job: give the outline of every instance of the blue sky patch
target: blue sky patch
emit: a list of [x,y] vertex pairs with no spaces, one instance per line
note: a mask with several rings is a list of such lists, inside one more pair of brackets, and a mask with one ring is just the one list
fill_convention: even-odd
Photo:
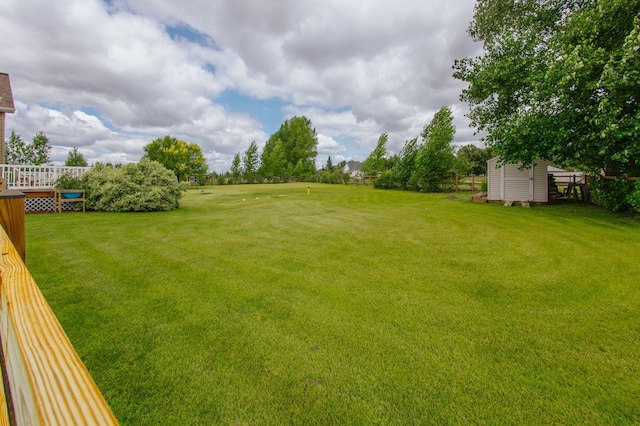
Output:
[[234,90],[226,90],[215,100],[218,104],[222,105],[230,111],[250,114],[256,119],[263,123],[265,132],[270,135],[276,132],[284,121],[283,108],[289,104],[278,98],[272,98],[263,100],[246,96]]
[[200,32],[196,29],[184,23],[181,23],[175,26],[165,26],[167,34],[174,40],[186,39],[187,40],[205,47],[217,49],[217,46],[214,40],[209,36]]

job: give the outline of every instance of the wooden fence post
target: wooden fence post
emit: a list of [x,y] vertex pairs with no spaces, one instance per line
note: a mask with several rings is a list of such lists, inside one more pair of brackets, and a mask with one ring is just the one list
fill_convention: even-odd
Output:
[[26,262],[26,248],[25,225],[25,201],[24,203],[25,194],[21,192],[13,190],[0,191],[0,223],[12,242],[17,252],[20,256],[23,262]]

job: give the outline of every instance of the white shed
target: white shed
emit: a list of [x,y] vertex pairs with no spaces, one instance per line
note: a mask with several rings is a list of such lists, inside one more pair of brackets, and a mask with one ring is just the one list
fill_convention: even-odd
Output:
[[487,161],[488,166],[487,173],[487,198],[489,202],[496,201],[527,201],[537,203],[548,203],[548,173],[547,169],[550,164],[545,160],[536,160],[533,166],[520,170],[522,163],[512,164],[499,164],[500,157],[495,157]]

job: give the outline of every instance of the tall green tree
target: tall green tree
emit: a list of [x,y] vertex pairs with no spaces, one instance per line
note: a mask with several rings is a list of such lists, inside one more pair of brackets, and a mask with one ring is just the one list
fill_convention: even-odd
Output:
[[328,156],[326,163],[324,167],[324,169],[330,172],[333,172],[334,168],[331,158],[331,156]]
[[245,180],[252,183],[255,182],[258,170],[259,164],[258,148],[256,142],[252,141],[250,145],[246,151],[243,157],[243,173]]
[[416,165],[416,158],[419,151],[418,138],[414,138],[406,141],[392,170],[393,174],[394,180],[398,186],[405,190],[410,189],[416,189],[410,187],[409,183],[412,175],[413,175]]
[[38,165],[42,164],[46,164],[50,163],[50,154],[51,148],[48,137],[42,132],[40,132],[34,136],[32,140],[32,154],[33,152],[32,164]]
[[5,155],[7,164],[36,165],[47,164],[51,162],[49,157],[51,149],[48,138],[42,131],[34,136],[30,144],[24,142],[19,135],[12,130],[6,144],[6,153]]
[[[271,156],[278,141],[280,141],[284,160],[284,172],[289,175],[298,177],[309,178],[313,176],[316,170],[315,161],[317,154],[317,136],[316,131],[312,126],[311,121],[305,116],[299,117],[296,116],[284,122],[281,126],[278,131],[271,135],[265,146],[263,153],[263,158]],[[267,158],[267,163],[273,164],[275,162]]]
[[376,147],[364,161],[362,164],[361,169],[365,174],[374,176],[377,175],[386,169],[387,145],[388,137],[388,133],[382,133],[379,138]]
[[266,145],[261,156],[261,163],[259,172],[261,176],[270,180],[275,178],[284,179],[286,178],[286,168],[287,162],[285,155],[282,141],[279,138]]
[[86,167],[88,164],[82,153],[78,149],[77,147],[73,147],[73,148],[68,154],[67,158],[65,162],[65,166],[75,166]]
[[144,147],[145,154],[143,157],[158,162],[170,170],[174,172],[179,181],[186,181],[192,175],[202,177],[207,173],[208,165],[199,145],[195,143],[189,143],[167,135],[153,141]]
[[234,183],[238,183],[238,181],[242,173],[242,165],[240,155],[239,153],[235,153],[232,162],[230,170],[231,175]]
[[479,0],[469,32],[474,39],[483,43],[484,56],[456,60],[454,76],[468,83],[469,87],[462,92],[461,99],[470,103],[472,125],[487,132],[486,142],[507,162],[531,163],[538,158],[545,158],[556,164],[583,168],[593,173],[625,177],[640,174],[639,113],[640,93],[640,0],[556,0],[550,1],[528,0]]
[[22,140],[20,135],[16,134],[14,130],[11,130],[9,137],[6,141],[6,153],[5,155],[7,164],[29,164],[27,158],[29,157],[27,144]]
[[445,106],[440,109],[429,124],[424,127],[422,134],[423,143],[416,156],[414,170],[411,179],[410,185],[422,192],[440,192],[448,190],[452,186],[454,162],[454,148],[452,144],[456,130],[453,124],[453,117],[451,109]]

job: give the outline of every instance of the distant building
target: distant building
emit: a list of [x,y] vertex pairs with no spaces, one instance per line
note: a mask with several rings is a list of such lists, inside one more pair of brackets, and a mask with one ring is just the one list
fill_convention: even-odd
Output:
[[5,133],[5,114],[8,113],[13,114],[15,110],[11,88],[10,84],[9,75],[5,73],[0,73],[0,164],[5,164],[5,154],[6,150]]
[[362,163],[357,161],[348,161],[342,169],[341,172],[345,173],[349,173],[350,177],[353,178],[359,178],[363,177],[363,172],[362,174],[361,169]]

